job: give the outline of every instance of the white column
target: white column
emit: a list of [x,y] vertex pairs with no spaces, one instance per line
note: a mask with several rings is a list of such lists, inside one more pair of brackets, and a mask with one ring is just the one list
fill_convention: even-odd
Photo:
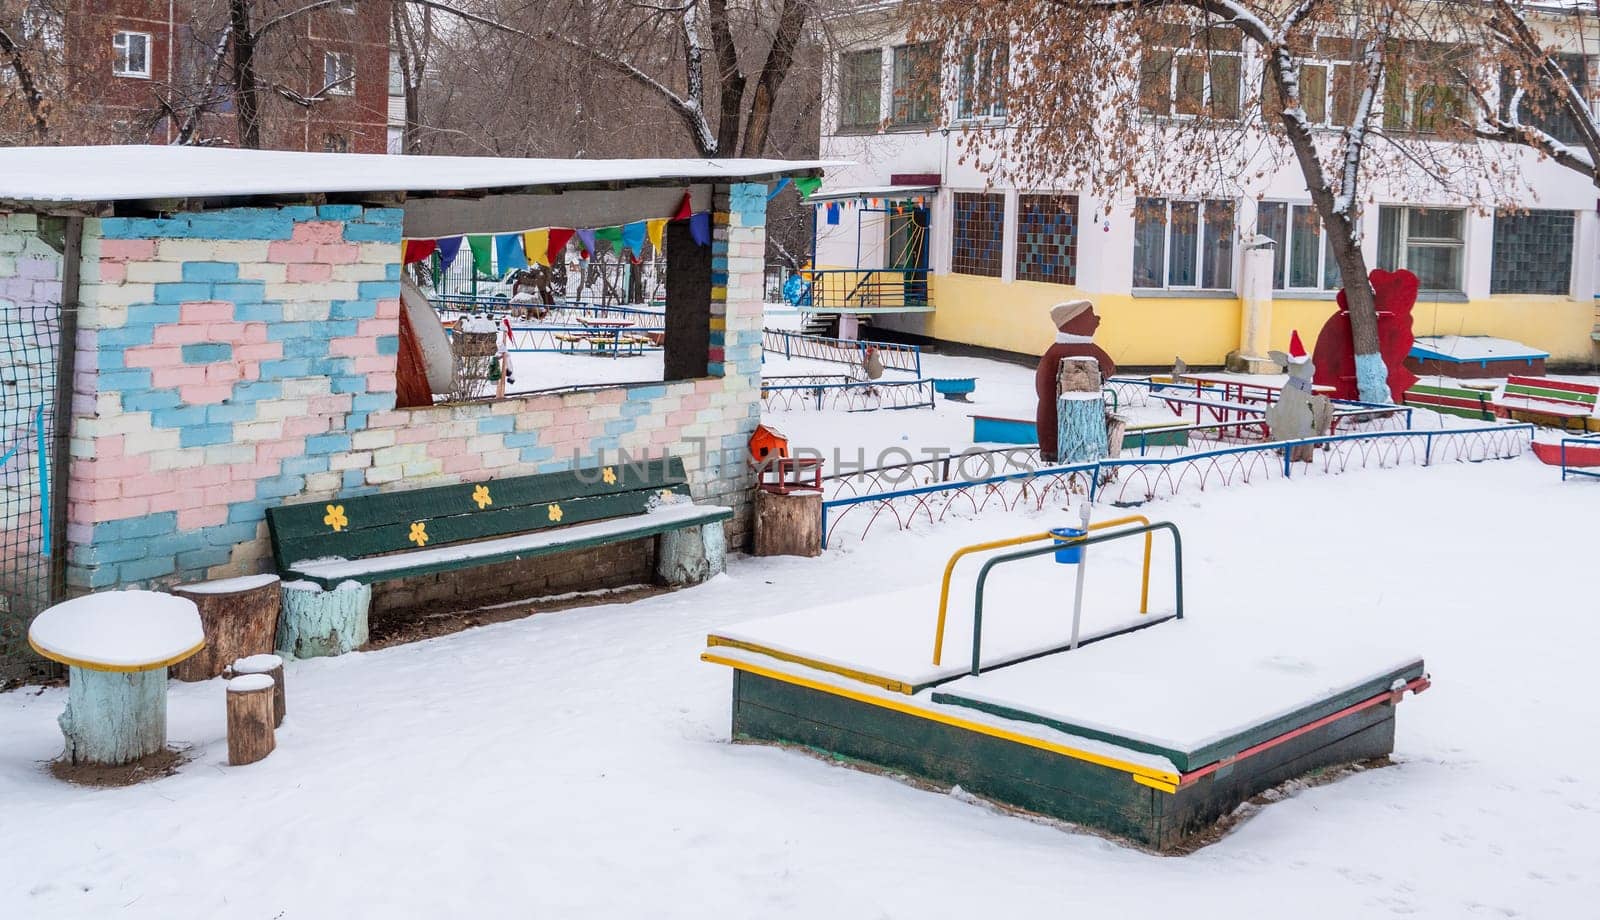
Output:
[[1600,287],[1600,215],[1591,209],[1577,211],[1574,229],[1573,260],[1570,295],[1574,300],[1587,303],[1592,301]]
[[1463,291],[1470,300],[1484,299],[1490,296],[1492,263],[1493,235],[1493,215],[1480,215],[1469,209],[1465,217],[1465,243],[1463,255]]
[[1017,229],[1020,204],[1018,191],[1014,188],[1003,190],[1004,200],[1001,280],[1008,282],[1015,280],[1015,267],[1017,248]]

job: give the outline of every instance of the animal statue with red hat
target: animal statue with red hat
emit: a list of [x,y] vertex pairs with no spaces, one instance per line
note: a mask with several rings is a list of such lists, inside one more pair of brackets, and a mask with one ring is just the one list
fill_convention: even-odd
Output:
[[[1265,412],[1270,441],[1296,440],[1327,433],[1331,428],[1332,408],[1329,398],[1314,393],[1313,381],[1316,369],[1306,352],[1297,331],[1292,331],[1289,354],[1271,350],[1268,357],[1285,368],[1288,378],[1275,403]],[[1297,461],[1310,461],[1314,454],[1313,445],[1295,445],[1291,459]]]
[[1358,361],[1354,350],[1347,299],[1342,289],[1336,297],[1340,310],[1327,320],[1318,336],[1313,353],[1316,369],[1315,384],[1333,387],[1334,399],[1362,400],[1364,389],[1371,398],[1385,381],[1387,386],[1386,402],[1397,402],[1419,379],[1403,365],[1414,341],[1412,312],[1419,289],[1418,277],[1406,269],[1392,272],[1379,269],[1369,275],[1376,302],[1379,349],[1384,371],[1375,368],[1376,361]]

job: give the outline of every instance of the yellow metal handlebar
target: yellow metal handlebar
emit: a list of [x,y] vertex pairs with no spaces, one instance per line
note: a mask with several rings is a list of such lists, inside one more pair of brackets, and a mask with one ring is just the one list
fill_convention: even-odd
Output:
[[[966,555],[1046,539],[1056,539],[1065,547],[1082,538],[1062,539],[1047,532],[969,545],[958,549],[949,559],[942,580],[932,664],[936,667],[940,665],[950,585],[956,563]],[[1146,533],[1145,538],[1141,592],[1140,613],[1146,613],[1148,609],[1149,579],[1152,544],[1152,533]],[[1150,521],[1142,515],[1131,515],[1114,519],[1090,523],[1087,530],[1092,531],[1125,524],[1134,523],[1149,525]]]

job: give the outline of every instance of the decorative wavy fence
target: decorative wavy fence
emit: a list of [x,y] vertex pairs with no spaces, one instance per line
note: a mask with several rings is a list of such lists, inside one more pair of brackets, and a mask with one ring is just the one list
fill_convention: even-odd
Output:
[[591,343],[608,348],[626,347],[630,351],[661,351],[665,330],[662,326],[633,326],[612,330],[582,326],[558,326],[554,325],[514,326],[509,351],[515,353],[577,351],[579,346]]
[[[585,301],[564,301],[555,306],[546,308],[540,303],[531,306],[549,311],[539,321],[552,325],[579,325],[581,319],[627,319],[641,325],[664,326],[665,310],[636,306],[603,305]],[[429,297],[430,302],[440,313],[467,314],[485,314],[493,316],[516,316],[508,298],[460,295],[434,295]]]
[[936,402],[932,379],[900,380],[854,381],[843,375],[798,375],[794,376],[764,377],[762,381],[761,398],[764,411],[818,410],[863,411],[924,407],[932,408]]
[[[1184,448],[1152,447],[1149,453],[1091,463],[1036,469],[1037,449],[985,451],[850,472],[826,479],[822,523],[824,547],[850,538],[860,540],[876,530],[904,530],[997,508],[1039,510],[1049,502],[1074,494],[1116,505],[1132,505],[1185,492],[1300,476],[1336,474],[1351,470],[1515,458],[1528,450],[1535,428],[1530,424],[1427,430],[1369,431],[1158,456],[1159,452]],[[1314,447],[1311,461],[1293,461],[1290,448],[1301,445]],[[1002,472],[970,477],[973,463],[998,465]]]
[[782,355],[786,358],[804,358],[841,364],[858,365],[862,363],[864,350],[869,345],[877,349],[886,370],[906,371],[921,379],[921,355],[919,346],[901,344],[840,339],[808,335],[787,330],[765,328],[762,343],[764,352]]

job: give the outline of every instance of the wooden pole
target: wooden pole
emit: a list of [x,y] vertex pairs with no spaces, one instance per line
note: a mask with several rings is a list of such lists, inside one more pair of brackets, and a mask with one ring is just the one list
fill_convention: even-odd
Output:
[[230,765],[238,766],[256,762],[264,758],[275,749],[273,718],[273,679],[266,674],[250,674],[232,678],[227,685],[227,734]]
[[286,715],[286,694],[284,678],[284,662],[280,656],[273,654],[258,654],[236,660],[230,667],[232,677],[253,674],[264,674],[272,678],[274,682],[273,702],[274,706],[274,727],[280,727]]
[[173,594],[194,602],[199,612],[206,645],[199,653],[172,667],[173,676],[182,681],[207,680],[221,675],[228,664],[240,658],[271,652],[274,646],[280,611],[279,576],[269,574],[180,586],[171,590]]

